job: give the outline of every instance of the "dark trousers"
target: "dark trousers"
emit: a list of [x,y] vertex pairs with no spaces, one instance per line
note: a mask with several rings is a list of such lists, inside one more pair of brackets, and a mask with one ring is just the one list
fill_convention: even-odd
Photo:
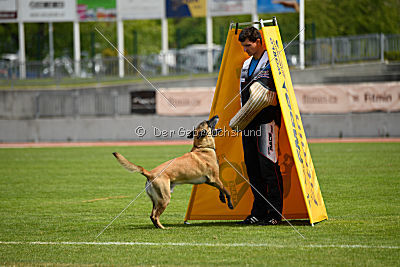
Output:
[[[260,150],[258,146],[258,136],[243,136],[242,138],[243,142],[244,156],[249,181],[252,185],[251,189],[254,196],[253,206],[250,214],[263,219],[272,217],[274,218],[281,219],[282,209],[283,203],[283,188],[282,177],[279,165],[275,163],[259,152]],[[271,205],[272,205],[276,208],[274,209]]]

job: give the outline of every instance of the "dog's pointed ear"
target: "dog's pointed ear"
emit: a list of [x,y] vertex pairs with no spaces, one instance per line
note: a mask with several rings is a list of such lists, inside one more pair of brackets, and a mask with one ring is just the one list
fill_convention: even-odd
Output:
[[191,132],[187,134],[187,138],[190,139],[192,139],[194,135],[194,130],[191,131]]
[[207,121],[208,126],[214,129],[219,120],[219,116],[217,115],[215,115],[215,116],[211,118],[211,119]]
[[198,134],[197,139],[203,138],[203,137],[207,136],[208,133],[206,129],[204,129]]

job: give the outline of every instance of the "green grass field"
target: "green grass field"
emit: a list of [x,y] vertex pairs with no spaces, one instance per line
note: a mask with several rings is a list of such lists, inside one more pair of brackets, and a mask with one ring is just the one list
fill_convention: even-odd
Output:
[[[298,221],[293,223],[296,228],[306,239],[301,238],[287,223],[277,226],[240,226],[228,221],[192,221],[190,226],[183,223],[191,189],[190,185],[176,186],[171,203],[160,219],[167,230],[155,229],[149,219],[151,203],[144,192],[97,240],[96,235],[144,189],[145,178],[138,174],[129,173],[118,164],[111,153],[117,151],[136,163],[150,169],[164,161],[183,154],[189,150],[190,146],[129,147],[0,149],[0,265],[63,265],[67,264],[88,265],[302,265],[350,265],[389,266],[400,265],[400,143],[361,143],[357,144],[311,144],[310,147],[329,218],[313,227]],[[131,244],[112,244],[102,242],[136,242]],[[101,242],[84,244],[80,243],[68,244],[59,242]],[[37,241],[54,243],[32,244]]]
[[[65,77],[61,79],[53,78],[29,79],[0,79],[0,90],[31,90],[44,89],[48,90],[69,89],[90,88],[100,86],[115,86],[127,84],[145,83],[142,78],[137,75],[131,76],[128,75],[123,78],[111,76],[102,76],[91,78],[87,78]],[[216,78],[217,74],[215,73],[202,73],[200,74],[184,74],[180,75],[158,76],[146,75],[150,81],[154,83],[166,81],[179,80],[198,78]]]

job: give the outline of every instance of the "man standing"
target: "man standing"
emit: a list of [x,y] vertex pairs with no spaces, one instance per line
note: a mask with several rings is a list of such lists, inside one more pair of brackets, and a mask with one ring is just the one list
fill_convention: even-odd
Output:
[[[278,140],[279,130],[281,123],[281,113],[279,103],[274,106],[271,105],[261,110],[247,126],[242,133],[242,138],[245,163],[249,179],[252,186],[252,192],[254,196],[254,200],[251,213],[244,221],[239,222],[239,224],[272,225],[278,224],[281,220],[283,200],[283,188],[282,177],[278,163]],[[259,82],[262,86],[271,91],[276,92],[267,53],[263,46],[260,32],[255,27],[249,27],[242,30],[239,36],[239,40],[245,52],[251,57],[244,62],[241,72],[240,82],[241,94],[241,102],[242,108],[249,99],[250,95],[249,87],[255,82]],[[256,135],[253,133],[261,133],[261,135]]]

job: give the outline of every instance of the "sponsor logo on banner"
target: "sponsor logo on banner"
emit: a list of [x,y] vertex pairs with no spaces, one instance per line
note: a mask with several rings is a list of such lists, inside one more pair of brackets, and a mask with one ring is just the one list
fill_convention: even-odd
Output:
[[130,93],[131,99],[131,112],[132,114],[136,113],[143,114],[154,114],[155,112],[155,91],[135,91]]
[[17,13],[15,10],[14,12],[10,11],[0,11],[0,20],[16,19],[17,17]]
[[209,114],[214,93],[213,89],[206,87],[200,87],[196,88],[191,88],[190,90],[186,90],[181,88],[176,88],[162,89],[156,93],[156,106],[157,114],[161,115],[172,116],[184,116],[205,115]]
[[210,6],[209,10],[211,16],[225,16],[229,15],[246,14],[250,14],[252,11],[252,0],[232,0],[228,1],[224,0],[211,0],[208,2]]
[[154,0],[150,1],[136,0],[117,0],[117,7],[119,16],[124,20],[150,19],[158,19],[162,18],[163,14],[163,0]]
[[17,16],[17,6],[16,1],[18,0],[0,0],[0,21],[9,22],[16,22]]
[[80,21],[112,21],[116,19],[116,0],[77,0],[78,5],[77,8],[78,17]]
[[168,17],[204,17],[206,16],[207,4],[207,0],[166,0],[167,16]]
[[264,14],[269,13],[286,13],[295,12],[298,8],[298,1],[296,0],[277,1],[275,0],[257,0],[257,9],[258,13]]
[[381,82],[379,83],[367,83],[345,84],[321,85],[299,85],[294,87],[294,91],[296,95],[299,108],[302,113],[315,114],[319,114],[361,112],[372,112],[376,111],[395,112],[400,111],[400,103],[399,99],[400,93],[400,82]]
[[64,8],[65,4],[63,1],[31,1],[29,4],[29,6],[33,9],[41,9],[46,8],[50,9],[52,8],[59,9]]
[[30,1],[19,1],[18,9],[21,20],[25,22],[57,22],[74,21],[76,18],[76,4],[75,0],[57,0],[49,1],[34,0]]

